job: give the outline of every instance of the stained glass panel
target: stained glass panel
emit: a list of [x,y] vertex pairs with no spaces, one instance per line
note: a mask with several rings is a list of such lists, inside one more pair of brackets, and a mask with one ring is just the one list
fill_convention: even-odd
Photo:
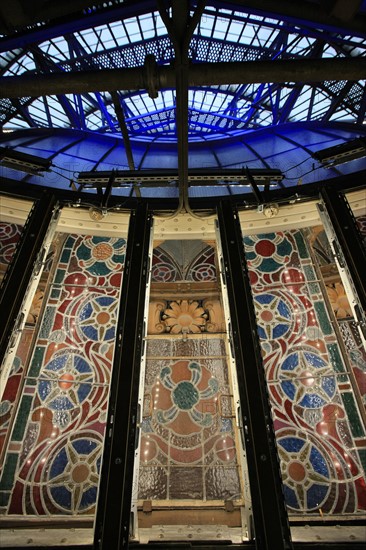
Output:
[[153,507],[167,506],[172,510],[186,500],[194,504],[197,515],[193,523],[205,522],[198,512],[205,507],[215,505],[215,501],[238,501],[237,507],[243,505],[242,469],[234,407],[234,402],[224,314],[220,289],[216,271],[216,251],[212,244],[197,240],[166,240],[154,249],[154,255],[149,310],[144,389],[143,416],[139,471],[139,500],[154,501]]
[[241,494],[234,429],[235,424],[231,401],[231,394],[224,341],[222,337],[200,338],[164,338],[149,340],[147,352],[148,359],[146,369],[143,432],[141,447],[140,478],[140,498],[152,500],[174,500],[191,499],[205,501],[214,500],[241,499]]
[[179,281],[184,281],[207,282],[216,280],[215,250],[212,246],[198,240],[192,241],[166,241],[161,245],[155,248],[153,252],[152,269],[152,282],[163,283]]
[[15,252],[17,244],[20,238],[22,229],[21,225],[12,223],[4,222],[0,222],[0,281],[2,280],[4,273],[12,258]]
[[17,414],[7,448],[0,484],[2,513],[8,515],[25,515],[47,517],[62,515],[94,515],[109,391],[109,385],[114,347],[114,339],[126,244],[123,238],[70,236],[61,238],[58,264],[47,292],[47,299],[32,355],[29,362]]
[[[244,241],[258,326],[280,460],[286,502],[290,513],[364,513],[366,506],[365,457],[366,439],[362,414],[354,391],[355,381],[346,356],[338,338],[334,319],[324,297],[323,283],[319,278],[303,231],[294,230],[244,237]],[[324,260],[325,242],[318,255]]]

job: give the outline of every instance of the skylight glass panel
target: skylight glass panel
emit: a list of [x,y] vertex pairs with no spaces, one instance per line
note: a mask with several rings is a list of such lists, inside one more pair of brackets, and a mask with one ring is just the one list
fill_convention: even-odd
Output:
[[8,52],[4,52],[0,54],[0,68],[2,69],[6,67],[11,63],[22,53],[22,49],[16,49],[18,50],[13,50]]
[[137,23],[137,19],[135,18],[131,18],[133,19],[123,21],[127,30],[129,40],[132,42],[138,42],[142,40],[141,32]]
[[139,16],[139,20],[144,40],[151,38],[155,37],[155,32],[153,19],[151,15],[147,15]]
[[241,39],[239,43],[242,44],[246,44],[251,45],[256,36],[257,28],[251,23],[247,23],[242,34]]
[[237,41],[241,35],[244,27],[243,24],[235,21],[231,21],[230,25],[228,30],[227,39],[233,41]]
[[29,71],[33,71],[36,69],[34,61],[32,56],[28,55],[23,55],[14,65],[10,65],[8,69],[4,72],[4,76],[19,75],[25,72]]
[[153,16],[155,21],[156,32],[157,36],[166,35],[167,33],[166,27],[165,26],[159,14],[160,13],[155,12]]
[[97,51],[109,49],[114,47],[115,44],[113,38],[109,29],[107,26],[104,26],[96,30],[97,35],[98,33],[99,41]]
[[126,44],[127,43],[127,39],[125,30],[120,21],[116,22],[109,24],[114,36],[114,38],[118,46],[122,46]]
[[269,28],[264,25],[263,25],[259,28],[258,26],[253,28],[253,36],[255,33],[255,39],[254,44],[261,45],[266,45],[266,44],[273,33],[273,29]]
[[69,55],[69,46],[66,40],[62,37],[57,37],[57,38],[41,43],[38,47],[47,54],[51,55],[57,59],[67,59]]
[[79,31],[76,35],[80,43],[87,52],[88,53],[93,53],[98,40],[96,35],[93,29],[88,29],[90,30],[85,30]]
[[333,46],[329,45],[328,46],[324,48],[322,55],[323,58],[330,58],[339,57],[339,53],[337,52]]
[[219,39],[223,40],[225,38],[228,28],[228,21],[224,19],[221,17],[217,17],[215,23],[215,25],[213,33],[213,37]]
[[203,15],[200,21],[199,26],[200,35],[207,37],[211,37],[215,19],[212,15],[203,14]]

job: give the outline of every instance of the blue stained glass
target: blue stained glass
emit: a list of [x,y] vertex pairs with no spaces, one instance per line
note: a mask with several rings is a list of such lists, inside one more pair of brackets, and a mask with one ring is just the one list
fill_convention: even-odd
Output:
[[81,499],[80,504],[80,508],[81,510],[87,508],[88,508],[94,504],[95,504],[97,495],[97,488],[98,487],[94,486],[84,492]]
[[38,384],[38,390],[41,400],[44,401],[50,393],[52,388],[52,384],[50,381],[40,380]]
[[70,258],[71,250],[69,249],[64,249],[61,258],[61,263],[68,263],[68,262]]
[[298,509],[300,508],[296,494],[294,490],[289,487],[285,484],[283,488],[286,504],[290,507],[294,509]]
[[327,478],[329,478],[329,471],[328,467],[324,458],[318,450],[313,446],[310,453],[310,461],[315,471],[320,474]]
[[68,462],[68,457],[65,449],[62,449],[57,455],[55,459],[53,460],[49,475],[51,480],[56,477],[63,472]]
[[93,236],[92,241],[95,244],[106,242],[109,242],[110,239],[102,236]]
[[81,244],[78,249],[77,251],[77,255],[79,259],[85,260],[90,258],[91,254],[91,252],[89,248],[88,248],[83,244]]
[[88,326],[82,327],[82,330],[86,337],[94,341],[97,341],[98,339],[98,333],[95,327],[94,327],[90,325]]
[[88,455],[89,454],[96,448],[97,444],[94,442],[90,440],[84,439],[80,439],[73,441],[72,444],[74,448],[78,453],[79,454],[84,454]]
[[75,242],[75,237],[71,236],[69,236],[66,241],[64,248],[72,248]]
[[255,242],[250,238],[251,237],[245,236],[243,239],[245,245],[250,246],[254,246]]
[[104,306],[108,306],[115,302],[115,299],[111,297],[105,296],[101,296],[96,299],[96,301],[99,305]]
[[314,484],[308,489],[307,494],[307,505],[308,509],[316,508],[320,506],[326,497],[329,490],[329,485],[325,486]]
[[283,316],[289,319],[291,318],[291,314],[290,310],[284,302],[283,300],[280,300],[277,307],[279,313]]
[[272,258],[263,258],[260,268],[263,272],[267,273],[271,273],[276,271],[282,266]]
[[336,384],[335,377],[331,377],[324,377],[322,381],[322,387],[326,392],[328,395],[332,397],[334,394],[336,390]]
[[108,268],[104,262],[95,262],[94,265],[88,270],[94,275],[96,275],[101,276],[109,274],[111,270]]
[[283,381],[282,383],[281,381],[281,386],[286,395],[292,400],[294,399],[296,392],[296,388],[294,384],[290,381]]
[[289,329],[290,328],[289,325],[285,324],[279,323],[274,328],[272,333],[274,338],[278,338],[285,334]]
[[304,353],[304,357],[305,357],[308,363],[316,368],[320,368],[326,366],[326,364],[324,360],[320,357],[312,353],[310,353],[305,351]]
[[281,366],[281,370],[293,370],[298,366],[299,362],[299,358],[297,353],[292,353],[294,354],[289,355],[284,361]]
[[318,395],[316,394],[310,394],[310,393],[305,395],[299,403],[300,406],[306,408],[313,408],[311,409],[319,408],[326,404],[326,401]]
[[83,373],[92,372],[92,370],[90,366],[82,357],[78,356],[77,356],[74,361],[74,365],[76,369],[78,372]]
[[51,490],[52,497],[53,497],[55,501],[63,507],[69,510],[71,509],[71,492],[64,487],[63,486],[60,486],[56,487],[52,487]]
[[305,441],[299,438],[295,437],[285,437],[287,438],[282,438],[279,442],[279,443],[286,451],[291,452],[296,452],[300,451],[303,446],[305,442]]
[[106,334],[105,332],[104,340],[112,340],[114,338],[115,334],[115,327],[110,327],[112,328],[107,329]]
[[93,311],[92,305],[90,303],[86,303],[88,304],[85,304],[80,312],[80,314],[79,316],[80,320],[84,320],[89,318],[92,315]]
[[273,295],[269,294],[263,294],[255,297],[255,300],[261,304],[269,304],[273,301],[274,297]]
[[87,384],[80,384],[80,385],[77,390],[77,393],[78,401],[81,403],[86,399],[89,394],[91,390],[91,386]]
[[74,405],[68,397],[63,395],[60,395],[53,400],[49,402],[48,406],[52,409],[59,410],[69,410],[75,407],[74,406]]

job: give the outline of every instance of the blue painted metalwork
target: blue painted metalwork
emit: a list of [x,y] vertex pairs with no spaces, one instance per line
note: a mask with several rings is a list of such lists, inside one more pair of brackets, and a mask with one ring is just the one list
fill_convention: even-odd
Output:
[[[105,11],[93,10],[90,22],[94,25],[88,31],[85,20],[74,23],[67,35],[50,33],[48,41],[44,34],[34,34],[33,47],[22,55],[20,49],[1,55],[0,60],[5,75],[30,73],[43,56],[42,72],[57,71],[79,71],[98,68],[117,68],[142,66],[146,56],[153,54],[159,64],[172,62],[174,58],[172,45],[159,15],[150,11],[152,7],[151,3],[137,2],[134,18],[131,10],[121,6]],[[251,129],[295,120],[318,119],[361,121],[365,106],[362,100],[365,91],[362,83],[353,83],[348,92],[344,83],[326,82],[311,88],[300,83],[294,87],[291,83],[268,86],[263,85],[223,86],[203,90],[191,89],[189,139],[201,139],[203,135],[210,134],[214,137],[238,129]],[[283,58],[324,57],[366,55],[366,40],[339,33],[324,32],[311,26],[290,25],[287,18],[274,20],[267,17],[260,18],[242,6],[235,5],[235,12],[228,9],[218,11],[213,3],[207,6],[190,44],[189,55],[193,62],[235,61]],[[83,128],[105,132],[118,132],[109,94],[98,95],[85,94],[72,101],[66,97],[60,97],[60,105],[65,114],[61,119],[55,105],[47,101],[47,108],[37,99],[22,99],[21,103],[29,108],[26,116],[12,103],[1,101],[0,118],[6,128],[24,127],[32,119],[32,125],[43,126],[41,112],[49,109],[51,126]],[[119,95],[123,98],[127,127],[131,135],[143,134],[161,138],[174,136],[174,122],[171,117],[174,106],[174,94],[169,91],[161,91],[157,100],[152,100],[142,91],[124,91]]]
[[[190,88],[188,96],[188,128],[190,167],[219,167],[280,168],[285,174],[282,186],[295,185],[301,177],[303,183],[325,179],[363,167],[362,160],[328,171],[315,163],[310,152],[365,134],[366,90],[364,82],[329,81],[316,84],[310,82],[241,84]],[[104,9],[101,5],[73,21],[44,25],[17,34],[17,43],[12,36],[0,39],[0,73],[6,76],[37,73],[76,72],[107,68],[142,67],[147,55],[153,55],[159,65],[174,63],[174,48],[154,2],[146,0],[126,4],[115,0],[112,7]],[[210,0],[207,4],[190,42],[188,55],[191,63],[245,61],[366,56],[366,32],[347,32],[347,24],[335,33],[335,26],[308,24],[288,13],[281,17],[275,13],[265,14],[260,7],[247,8],[250,3]],[[5,131],[42,128],[53,129],[49,137],[30,130],[30,141],[36,137],[38,154],[52,157],[61,175],[56,181],[52,173],[42,178],[42,184],[64,188],[77,171],[121,169],[128,168],[126,152],[120,139],[120,130],[111,95],[97,92],[0,101],[0,121]],[[124,113],[136,166],[142,169],[176,168],[176,91],[163,88],[156,98],[150,98],[146,90],[120,90],[118,94]],[[23,131],[2,136],[2,143],[21,148],[26,139]],[[220,186],[218,193],[237,193],[237,186]],[[191,188],[190,196],[214,193],[212,188],[201,190]],[[36,176],[23,176],[25,182],[38,183]],[[72,141],[64,128],[75,129]],[[331,124],[298,124],[320,120]],[[10,178],[15,175],[2,168],[1,173]]]
[[[335,167],[325,168],[311,156],[314,152],[343,143],[360,136],[366,136],[366,126],[342,123],[323,123],[319,121],[310,123],[291,123],[253,131],[222,139],[203,139],[191,142],[189,152],[189,168],[225,169],[236,168],[260,169],[277,168],[283,172],[284,178],[276,187],[292,187],[301,192],[300,181],[303,185],[366,169],[366,159],[360,159]],[[122,138],[114,135],[66,129],[54,129],[51,133],[45,129],[31,129],[4,134],[0,139],[1,146],[9,147],[52,160],[53,165],[50,172],[45,172],[43,176],[26,175],[0,165],[0,175],[6,179],[21,180],[30,184],[43,185],[59,189],[68,189],[72,178],[75,182],[79,172],[92,171],[129,170],[128,159]],[[161,141],[141,136],[130,139],[135,166],[139,170],[154,170],[177,169],[176,143],[174,139]],[[216,189],[211,185],[200,187],[190,186],[189,193],[191,197],[200,196],[206,197],[251,192],[251,187],[224,182],[217,184]],[[177,188],[175,184],[170,187],[141,188],[141,196],[176,197]],[[133,183],[122,188],[114,188],[113,195],[127,196],[133,188]]]

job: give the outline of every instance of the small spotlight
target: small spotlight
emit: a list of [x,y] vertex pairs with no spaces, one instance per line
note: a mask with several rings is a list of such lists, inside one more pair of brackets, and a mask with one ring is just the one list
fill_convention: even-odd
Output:
[[96,207],[90,207],[89,210],[89,214],[90,218],[94,221],[101,221],[106,215],[106,211]]

